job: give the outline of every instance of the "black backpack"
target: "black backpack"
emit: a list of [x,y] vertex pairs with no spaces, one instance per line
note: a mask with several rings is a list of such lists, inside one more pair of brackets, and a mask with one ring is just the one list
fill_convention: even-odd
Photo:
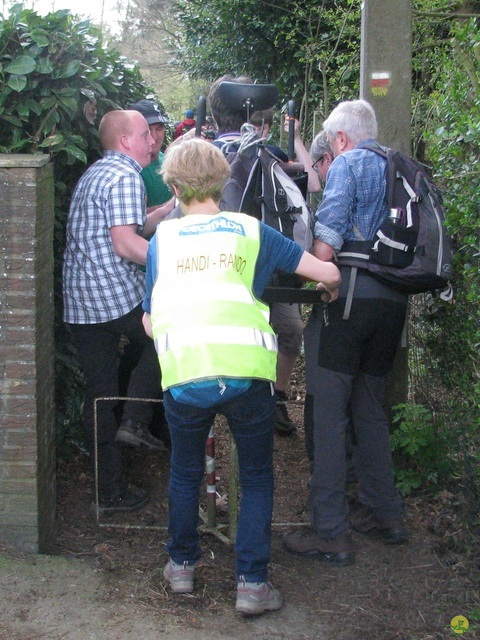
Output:
[[339,264],[367,269],[371,275],[394,289],[409,294],[442,291],[441,297],[448,300],[451,296],[452,260],[451,240],[445,229],[445,214],[441,193],[421,164],[399,151],[377,145],[361,144],[360,148],[366,148],[387,159],[387,203],[390,214],[382,223],[373,240],[367,241],[358,240],[344,243],[338,255]]
[[[246,213],[255,217],[297,243],[308,252],[313,245],[313,216],[295,179],[286,173],[290,165],[282,162],[275,156],[262,141],[252,139],[249,143],[243,145],[237,141],[228,143],[222,149],[231,168],[231,175],[224,188],[220,205],[221,210]],[[300,279],[294,274],[281,273],[276,276],[272,286],[289,287],[301,287]],[[302,166],[297,175],[301,186],[307,185]],[[293,163],[294,171],[297,171],[299,164]]]

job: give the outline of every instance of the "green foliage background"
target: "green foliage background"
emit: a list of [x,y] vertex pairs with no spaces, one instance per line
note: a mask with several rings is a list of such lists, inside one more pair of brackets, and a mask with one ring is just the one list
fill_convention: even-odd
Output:
[[171,44],[178,62],[190,76],[212,80],[226,73],[233,75],[249,75],[258,82],[275,82],[285,100],[294,99],[297,105],[298,115],[304,126],[303,136],[311,134],[313,111],[319,111],[324,120],[335,101],[357,95],[359,80],[360,19],[360,0],[322,0],[318,2],[295,0],[281,0],[274,2],[251,0],[178,0],[176,4],[179,26],[177,37]]
[[452,27],[451,49],[438,52],[438,81],[428,99],[432,115],[425,137],[428,153],[434,167],[436,177],[443,189],[448,216],[447,223],[455,240],[454,303],[446,305],[440,318],[430,326],[425,339],[428,367],[435,365],[435,373],[443,392],[451,439],[450,455],[455,458],[462,485],[466,493],[474,496],[478,504],[480,493],[480,170],[480,31],[476,19],[458,21]]

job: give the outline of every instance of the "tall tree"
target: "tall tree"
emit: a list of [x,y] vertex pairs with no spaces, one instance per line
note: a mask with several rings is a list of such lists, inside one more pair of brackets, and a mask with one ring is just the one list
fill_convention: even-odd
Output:
[[336,100],[353,96],[358,89],[360,18],[360,0],[324,0],[320,2],[292,0],[271,1],[265,0],[178,0],[176,4],[181,31],[176,44],[177,58],[191,76],[212,80],[225,73],[250,75],[259,82],[276,82],[284,101],[293,98],[297,102],[299,114],[304,123],[310,121],[312,111],[316,110],[325,116]]
[[[155,91],[165,107],[167,114],[173,118],[182,119],[185,109],[194,107],[200,95],[205,93],[208,83],[200,79],[196,80],[189,76],[181,61],[177,59],[176,52],[180,45],[181,30],[180,30],[173,0],[129,0],[124,8],[125,18],[121,24],[121,33],[110,41],[129,59],[137,61],[142,70],[142,75]],[[173,134],[173,129],[168,133]]]

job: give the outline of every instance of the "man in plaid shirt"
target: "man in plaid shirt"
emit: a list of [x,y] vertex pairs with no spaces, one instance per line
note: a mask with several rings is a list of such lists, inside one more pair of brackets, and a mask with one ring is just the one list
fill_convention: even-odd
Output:
[[[95,444],[94,421],[95,398],[118,397],[118,368],[119,344],[122,336],[137,344],[142,356],[131,376],[127,396],[137,398],[158,398],[160,371],[153,343],[145,334],[141,323],[142,311],[141,304],[145,291],[145,275],[138,265],[145,264],[149,237],[168,210],[159,207],[147,215],[144,185],[140,173],[151,161],[151,153],[154,142],[145,119],[138,111],[118,111],[107,112],[100,122],[99,135],[104,153],[103,158],[94,163],[81,178],[73,195],[67,225],[63,272],[64,320],[68,325],[75,340],[86,383],[86,394],[84,408],[84,424],[86,444],[93,461]],[[116,401],[98,401],[97,408],[98,506],[101,513],[136,510],[148,501],[145,490],[128,485],[122,469],[121,454],[116,439],[135,445],[143,444],[151,448],[163,449],[165,445],[150,434],[148,426],[152,413],[152,404],[143,402],[125,402],[120,430],[114,412]]]

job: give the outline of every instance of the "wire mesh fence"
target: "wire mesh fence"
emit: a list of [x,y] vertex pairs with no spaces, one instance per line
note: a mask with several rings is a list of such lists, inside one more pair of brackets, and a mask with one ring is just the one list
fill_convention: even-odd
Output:
[[442,308],[430,294],[411,296],[409,316],[409,349],[408,353],[409,379],[409,403],[414,406],[421,405],[427,408],[435,438],[430,448],[437,450],[437,463],[441,481],[444,486],[459,490],[465,497],[472,520],[477,522],[480,504],[480,433],[478,428],[479,410],[479,398],[475,396],[474,383],[469,390],[459,384],[455,385],[455,372],[450,370],[449,363],[460,356],[455,353],[445,353],[443,345],[448,348],[443,326],[441,322]]

